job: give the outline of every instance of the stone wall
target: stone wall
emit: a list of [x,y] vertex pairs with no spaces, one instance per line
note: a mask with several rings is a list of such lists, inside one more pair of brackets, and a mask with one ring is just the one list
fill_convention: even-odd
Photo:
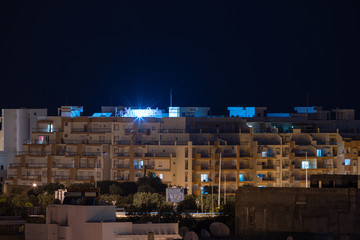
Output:
[[359,192],[353,188],[331,188],[326,189],[306,188],[270,188],[240,187],[236,193],[236,206],[235,210],[236,222],[236,236],[248,239],[252,239],[261,236],[262,238],[267,236],[283,234],[294,235],[305,234],[332,235],[336,236],[340,235],[355,236],[360,237],[360,221],[359,200]]

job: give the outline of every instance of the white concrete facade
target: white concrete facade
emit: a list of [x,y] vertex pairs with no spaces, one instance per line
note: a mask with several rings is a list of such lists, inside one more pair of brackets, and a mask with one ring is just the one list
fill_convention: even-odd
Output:
[[136,240],[143,240],[147,239],[147,235],[150,231],[154,233],[154,239],[158,240],[175,239],[180,239],[181,237],[178,233],[178,223],[168,223],[154,224],[150,223],[144,224],[134,224],[130,222],[116,222],[115,215],[115,206],[91,206],[69,205],[49,205],[46,210],[46,224],[25,224],[25,240],[56,240],[60,239],[67,240],[76,240],[80,239],[95,240],[109,240],[113,239]]

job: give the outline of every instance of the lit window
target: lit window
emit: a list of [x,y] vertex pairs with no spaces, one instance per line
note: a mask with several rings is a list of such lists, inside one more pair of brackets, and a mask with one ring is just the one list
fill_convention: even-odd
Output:
[[265,151],[262,152],[262,156],[263,158],[267,157],[267,152]]
[[350,159],[345,159],[343,163],[343,165],[348,166],[350,165]]
[[309,161],[302,161],[302,169],[309,169]]
[[239,181],[244,181],[244,174],[239,174]]
[[317,149],[317,157],[321,157],[322,156],[321,151],[322,153],[321,149]]
[[208,182],[208,174],[201,174],[201,182]]
[[163,174],[159,174],[159,178],[162,179],[163,179]]

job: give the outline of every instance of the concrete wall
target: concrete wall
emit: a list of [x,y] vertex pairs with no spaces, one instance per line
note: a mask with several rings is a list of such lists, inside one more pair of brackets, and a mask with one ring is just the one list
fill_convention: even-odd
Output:
[[359,198],[359,192],[355,189],[346,189],[342,188],[334,189],[296,188],[267,188],[241,187],[236,193],[236,234],[240,237],[247,239],[251,239],[257,236],[264,236],[289,233],[289,235],[302,233],[342,235],[354,235],[360,237]]

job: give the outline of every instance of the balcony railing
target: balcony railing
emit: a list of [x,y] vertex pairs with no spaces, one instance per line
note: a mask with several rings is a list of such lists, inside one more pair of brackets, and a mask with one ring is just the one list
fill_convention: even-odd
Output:
[[273,169],[276,167],[273,165],[262,165],[262,169]]
[[68,156],[76,156],[79,154],[76,152],[66,152],[65,155]]
[[63,143],[68,144],[82,144],[86,142],[86,140],[62,140]]
[[129,181],[129,176],[116,176],[115,175],[114,180],[119,181]]
[[76,178],[74,179],[79,180],[90,180],[91,176],[76,176]]
[[235,165],[222,165],[222,167],[220,167],[224,170],[235,169],[238,167]]
[[122,140],[120,141],[114,141],[114,144],[117,145],[131,145],[131,141],[126,140]]
[[46,168],[48,167],[47,163],[26,163],[26,167],[29,168]]
[[111,144],[111,141],[109,140],[86,140],[86,143],[89,144]]
[[85,152],[83,153],[82,154],[82,155],[87,156],[100,156],[101,154],[101,152]]
[[91,128],[87,130],[90,132],[103,133],[109,133],[111,132],[111,128]]
[[60,163],[56,163],[55,166],[57,168],[74,168],[74,164],[68,163],[70,164]]
[[115,164],[113,168],[118,168],[129,169],[129,164],[116,164],[116,166]]
[[53,177],[57,180],[69,180],[70,178],[70,176],[62,175],[56,175]]
[[246,165],[240,164],[239,167],[239,169],[251,169],[250,165]]
[[33,128],[33,132],[38,132],[47,133],[56,132],[60,132],[63,130],[60,128],[51,128],[53,129],[45,128]]
[[129,157],[130,156],[129,153],[114,153],[114,157]]
[[34,180],[38,179],[38,176],[30,175],[24,175],[23,174],[22,179],[29,180]]
[[12,167],[21,167],[22,166],[21,163],[10,163],[9,166]]
[[111,132],[111,128],[72,128],[71,131],[74,132],[88,132],[92,133],[90,132],[103,133],[109,133]]

